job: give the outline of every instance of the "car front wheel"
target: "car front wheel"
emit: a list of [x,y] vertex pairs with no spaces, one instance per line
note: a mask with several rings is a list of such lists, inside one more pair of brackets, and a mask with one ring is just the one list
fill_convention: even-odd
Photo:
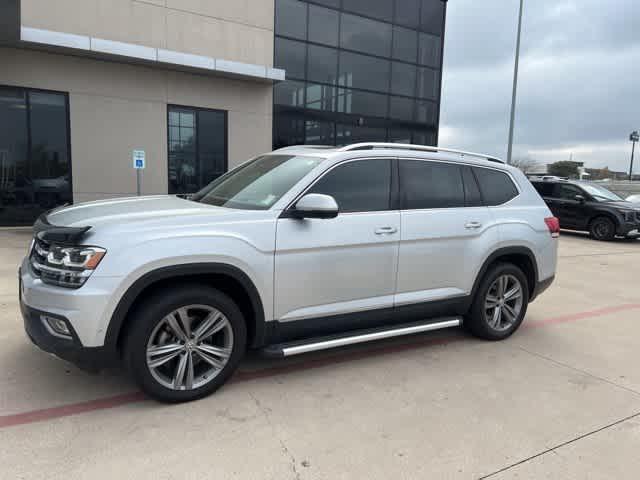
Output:
[[606,217],[598,217],[591,222],[590,227],[590,234],[594,239],[602,241],[609,241],[614,239],[616,227],[613,221]]
[[197,399],[212,393],[226,381],[236,368],[244,353],[246,342],[246,326],[240,310],[228,296],[214,289],[198,285],[164,290],[146,299],[135,311],[130,319],[133,323],[126,344],[125,356],[131,374],[144,392],[157,400],[168,402],[183,402]]

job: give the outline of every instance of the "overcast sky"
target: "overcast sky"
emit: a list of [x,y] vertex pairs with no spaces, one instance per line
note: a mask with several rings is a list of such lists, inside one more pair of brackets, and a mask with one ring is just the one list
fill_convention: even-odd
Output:
[[[631,131],[640,128],[640,3],[630,0],[525,0],[525,4],[515,137],[514,156],[529,156],[542,163],[568,159],[572,152],[574,160],[584,161],[588,167],[609,167],[616,170],[628,170],[631,147],[628,137]],[[449,0],[446,31],[440,145],[484,152],[506,158],[518,5],[518,0]],[[635,171],[640,172],[639,160]]]

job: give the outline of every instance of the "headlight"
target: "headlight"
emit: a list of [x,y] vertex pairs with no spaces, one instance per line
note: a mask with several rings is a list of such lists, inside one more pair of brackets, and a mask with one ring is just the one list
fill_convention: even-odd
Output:
[[82,286],[95,270],[106,253],[106,250],[98,247],[49,245],[42,241],[35,240],[30,258],[31,266],[44,283],[71,288],[78,288]]

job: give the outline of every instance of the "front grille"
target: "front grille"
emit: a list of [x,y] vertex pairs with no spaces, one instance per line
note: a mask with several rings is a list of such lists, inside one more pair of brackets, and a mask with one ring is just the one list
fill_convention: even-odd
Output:
[[42,276],[42,271],[38,266],[46,264],[46,260],[49,253],[50,247],[48,243],[41,240],[36,237],[34,240],[33,248],[30,257],[30,261],[32,268],[34,274],[38,277]]

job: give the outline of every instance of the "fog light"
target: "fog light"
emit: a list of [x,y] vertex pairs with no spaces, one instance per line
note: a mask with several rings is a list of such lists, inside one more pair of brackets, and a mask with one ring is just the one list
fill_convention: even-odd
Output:
[[55,336],[68,339],[71,339],[71,333],[67,324],[64,320],[48,316],[42,315],[39,317],[49,332],[50,333]]

